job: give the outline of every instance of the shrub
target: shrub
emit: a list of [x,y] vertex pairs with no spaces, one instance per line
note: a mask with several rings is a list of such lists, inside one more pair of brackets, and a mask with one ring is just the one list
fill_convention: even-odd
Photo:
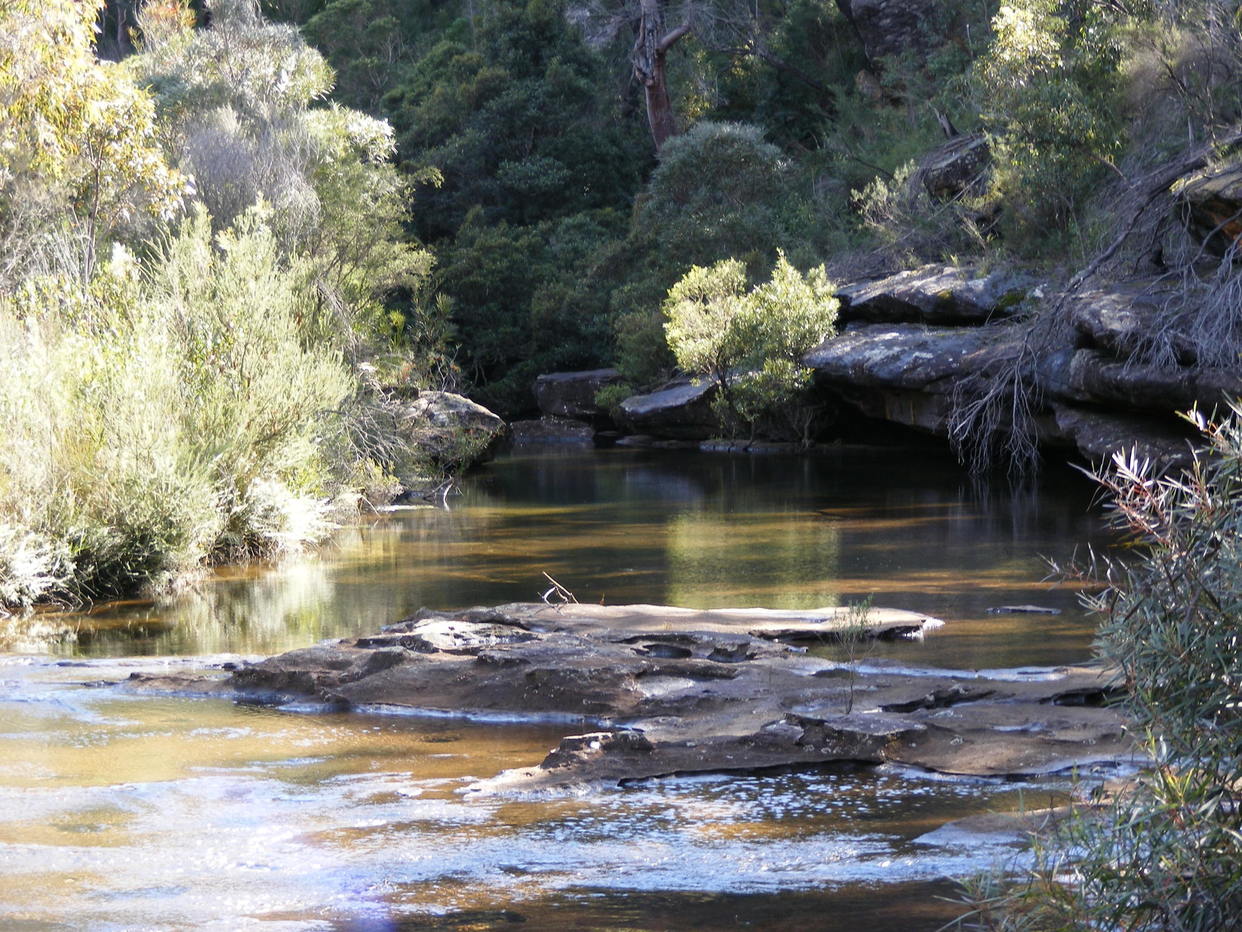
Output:
[[806,352],[833,332],[838,304],[822,266],[803,276],[780,252],[770,279],[746,292],[745,266],[731,258],[707,268],[695,266],[671,289],[663,306],[667,341],[682,370],[709,377],[717,383],[716,409],[726,430],[734,433],[745,426],[753,436],[765,420],[780,419],[781,413],[809,383],[810,372],[800,362]]
[[618,347],[618,366],[635,385],[647,384],[663,376],[673,363],[663,339],[661,305],[670,288],[693,266],[706,266],[732,257],[748,275],[757,277],[770,272],[773,246],[782,248],[800,261],[815,251],[808,243],[816,219],[801,205],[790,164],[777,147],[765,142],[758,126],[704,122],[669,140],[660,151],[660,161],[639,204],[627,240],[601,259],[596,269],[596,285],[609,291]]
[[411,242],[405,230],[412,188],[391,162],[395,152],[394,134],[388,123],[333,103],[322,104],[332,86],[333,74],[321,55],[309,46],[295,27],[265,21],[255,0],[216,0],[209,28],[191,29],[185,23],[148,34],[141,53],[128,59],[124,66],[150,88],[167,145],[194,178],[195,200],[205,205],[217,232],[232,226],[261,199],[273,208],[266,220],[285,260],[296,256],[306,292],[317,297],[305,307],[308,327],[321,329],[323,340],[351,336],[356,357],[367,354],[392,334],[389,319],[394,296],[417,290],[431,271],[431,254]]
[[1057,234],[1073,225],[1123,142],[1120,89],[1122,46],[1116,16],[1104,5],[1074,0],[1019,0],[1001,7],[993,21],[994,38],[988,51],[976,65],[975,76],[984,119],[992,135],[993,189],[1004,205],[1002,225],[1015,247],[1033,253],[1061,246]]
[[1116,523],[1143,555],[1134,565],[1110,567],[1111,588],[1090,602],[1105,617],[1098,642],[1104,659],[1116,667],[1128,694],[1127,706],[1152,758],[1151,766],[1104,812],[1075,819],[1041,842],[1035,868],[1028,877],[979,898],[980,916],[993,929],[1046,929],[1215,930],[1235,927],[1242,912],[1242,745],[1242,552],[1242,409],[1235,405],[1232,418],[1216,426],[1197,418],[1210,443],[1183,476],[1161,478],[1133,457],[1119,456],[1100,481],[1112,498]]
[[275,240],[258,212],[245,216],[237,228],[214,238],[201,211],[164,245],[145,275],[123,250],[88,284],[66,279],[28,283],[17,295],[0,301],[0,356],[7,376],[0,383],[0,415],[7,427],[0,454],[0,592],[11,606],[49,597],[75,601],[122,594],[174,581],[208,560],[272,554],[323,536],[325,501],[335,489],[339,419],[336,415],[352,384],[338,350],[302,339],[303,298],[295,273],[279,265]]

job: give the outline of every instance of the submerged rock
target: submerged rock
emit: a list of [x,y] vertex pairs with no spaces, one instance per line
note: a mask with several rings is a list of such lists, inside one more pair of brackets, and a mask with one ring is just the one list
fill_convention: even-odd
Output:
[[[520,720],[538,718],[587,727],[565,738],[538,766],[507,772],[473,787],[478,792],[522,791],[596,781],[619,782],[678,773],[739,770],[840,761],[895,762],[946,773],[990,776],[1043,774],[1128,756],[1132,749],[1118,713],[1091,700],[1107,693],[1108,683],[1099,670],[995,671],[991,674],[835,663],[793,645],[875,637],[916,637],[939,621],[913,612],[872,608],[862,624],[843,607],[802,612],[744,609],[703,611],[659,606],[546,605],[521,603],[452,613],[422,612],[371,636],[315,645],[242,667],[223,680],[200,680],[197,690],[252,702],[308,701],[332,708],[394,708]],[[187,681],[141,676],[129,680],[130,689],[187,691]]]
[[562,417],[545,416],[539,419],[516,421],[510,424],[512,442],[515,447],[533,446],[562,446],[593,447],[595,443],[595,431],[590,425],[581,421]]

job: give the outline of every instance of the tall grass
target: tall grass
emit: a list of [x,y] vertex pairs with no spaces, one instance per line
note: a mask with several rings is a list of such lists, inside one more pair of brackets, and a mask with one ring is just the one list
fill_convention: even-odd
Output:
[[65,276],[34,281],[0,301],[0,415],[6,438],[0,446],[0,606],[19,607],[50,598],[72,603],[168,585],[209,561],[272,554],[320,538],[328,529],[327,510],[342,474],[340,410],[354,383],[337,347],[304,337],[305,298],[295,271],[283,267],[261,208],[214,238],[204,212],[189,218],[141,264],[120,249],[90,282]]

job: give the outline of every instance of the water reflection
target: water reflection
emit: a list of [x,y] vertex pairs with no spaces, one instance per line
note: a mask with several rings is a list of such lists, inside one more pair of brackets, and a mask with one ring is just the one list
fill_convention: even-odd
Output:
[[[10,631],[7,645],[89,656],[124,654],[270,653],[323,639],[369,632],[422,607],[447,608],[538,599],[547,571],[584,601],[671,603],[697,607],[752,606],[807,608],[873,599],[876,604],[928,612],[949,621],[944,631],[917,648],[890,648],[916,662],[965,668],[1074,661],[1088,656],[1092,622],[1081,615],[1073,589],[1049,587],[1043,555],[1062,560],[1100,534],[1084,478],[1048,479],[1036,494],[973,490],[953,462],[924,451],[845,449],[807,458],[684,455],[623,450],[507,458],[468,478],[449,509],[426,508],[370,517],[341,533],[332,547],[313,558],[271,571],[261,567],[218,576],[169,603],[106,606],[86,616],[40,616],[33,622],[52,635],[40,644],[30,631]],[[1002,617],[987,614],[992,606],[1025,602],[1063,609],[1061,616]]]
[[[0,735],[0,924],[53,928],[232,928],[253,922],[280,929],[507,928],[716,928],[933,930],[954,914],[944,877],[970,873],[993,853],[977,843],[928,847],[917,836],[951,818],[993,808],[1043,805],[1063,787],[927,782],[914,774],[848,769],[659,781],[617,790],[519,801],[474,798],[460,793],[471,779],[539,761],[564,729],[361,715],[305,716],[205,700],[136,698],[105,684],[138,669],[178,669],[226,653],[263,654],[378,628],[423,606],[448,608],[537,598],[547,571],[586,600],[806,608],[862,600],[939,615],[948,623],[922,642],[878,646],[867,655],[917,665],[982,668],[1075,661],[1087,656],[1092,627],[1071,590],[1048,588],[1041,553],[1061,559],[1100,533],[1084,480],[1048,481],[1037,495],[981,494],[964,483],[955,464],[924,451],[840,450],[812,459],[694,456],[621,450],[505,459],[468,478],[449,510],[426,508],[367,518],[314,558],[272,570],[256,567],[221,573],[173,601],[108,605],[84,615],[45,614],[0,627]],[[1059,616],[991,616],[990,606],[1030,602],[1064,609]]]

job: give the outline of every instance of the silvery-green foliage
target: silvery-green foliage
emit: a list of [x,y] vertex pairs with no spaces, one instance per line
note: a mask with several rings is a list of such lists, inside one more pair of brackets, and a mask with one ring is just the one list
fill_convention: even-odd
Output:
[[1151,760],[1131,783],[1121,786],[1110,804],[1088,809],[1037,838],[1035,866],[1019,879],[997,874],[978,881],[971,895],[974,911],[963,925],[995,929],[1122,929],[1149,932],[1210,932],[1236,928],[1242,907],[1242,586],[1242,411],[1235,403],[1230,418],[1215,424],[1195,415],[1207,443],[1188,471],[1163,476],[1133,454],[1119,453],[1098,479],[1110,497],[1115,526],[1129,545],[1129,561],[1106,565],[1109,588],[1089,600],[1103,618],[1098,644],[1103,657],[1116,671],[1135,733]]
[[809,382],[809,374],[800,357],[834,332],[838,302],[822,265],[804,275],[788,261],[781,251],[769,279],[747,290],[746,267],[736,259],[727,259],[708,267],[694,266],[670,291],[663,306],[667,342],[683,371],[710,377],[718,385],[717,409],[727,430],[746,425],[753,433],[759,421],[788,405]]

